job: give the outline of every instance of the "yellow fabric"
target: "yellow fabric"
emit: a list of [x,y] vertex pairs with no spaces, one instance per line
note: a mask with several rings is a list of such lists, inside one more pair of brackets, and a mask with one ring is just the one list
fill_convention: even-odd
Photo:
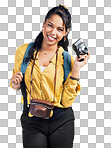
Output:
[[[74,58],[71,54],[71,70],[63,86],[63,82],[64,78],[63,61],[63,56],[62,54],[64,50],[60,45],[59,47],[58,56],[57,67],[56,86],[55,97],[55,101],[54,106],[65,108],[70,107],[74,101],[74,100],[78,93],[81,89],[81,87],[78,81],[70,79],[70,77],[72,74],[72,69],[74,62]],[[34,94],[32,90],[31,91],[31,98],[37,98],[45,100],[51,102],[53,101],[54,91],[54,79],[55,71],[56,53],[53,57],[50,62],[50,63],[43,72],[42,74],[40,67],[40,66],[38,62],[38,53],[36,58],[34,67],[33,72],[33,82]],[[27,47],[29,43],[27,43],[20,46],[18,47],[15,54],[15,62],[13,72],[14,75],[16,72],[20,72],[20,70],[24,55]],[[30,104],[30,89],[31,71],[33,59],[32,61],[32,58],[28,65],[25,74],[25,80],[27,95],[28,104]],[[10,87],[14,88],[12,86],[11,80],[10,82]],[[21,101],[23,104],[23,97],[22,95]],[[54,115],[52,111],[50,116]],[[76,86],[77,88],[77,93],[75,90]],[[30,116],[31,116],[30,112],[29,115]],[[34,54],[35,56],[35,53]]]

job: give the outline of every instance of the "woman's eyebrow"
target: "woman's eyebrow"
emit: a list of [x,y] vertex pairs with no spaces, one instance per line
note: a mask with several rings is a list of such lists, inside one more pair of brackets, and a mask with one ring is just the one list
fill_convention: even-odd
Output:
[[[53,26],[53,23],[49,21],[48,23],[51,23]],[[64,27],[57,27],[59,28],[63,28],[64,30]]]
[[52,24],[49,20],[49,24],[50,22],[53,26],[53,22]]

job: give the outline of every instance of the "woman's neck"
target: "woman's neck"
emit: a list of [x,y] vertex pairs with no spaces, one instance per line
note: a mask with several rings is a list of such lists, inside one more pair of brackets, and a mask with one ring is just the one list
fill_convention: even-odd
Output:
[[42,51],[51,52],[52,51],[56,51],[57,49],[57,44],[51,45],[49,45],[43,42],[41,48]]

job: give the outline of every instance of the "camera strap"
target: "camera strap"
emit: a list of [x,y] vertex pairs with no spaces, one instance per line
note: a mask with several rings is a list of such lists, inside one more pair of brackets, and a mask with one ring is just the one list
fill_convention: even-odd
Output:
[[[54,82],[54,92],[53,103],[54,105],[55,100],[55,96],[56,82],[56,78],[57,70],[57,66],[58,52],[58,48],[57,46],[56,54],[56,58],[55,69]],[[33,90],[33,82],[32,84],[33,80],[32,75],[35,62],[36,57],[38,52],[38,51],[37,49],[35,56],[32,66],[31,72],[31,76],[30,87],[30,102],[31,100],[31,85]],[[34,90],[33,91],[34,93]],[[43,99],[43,98],[42,97],[42,99]]]

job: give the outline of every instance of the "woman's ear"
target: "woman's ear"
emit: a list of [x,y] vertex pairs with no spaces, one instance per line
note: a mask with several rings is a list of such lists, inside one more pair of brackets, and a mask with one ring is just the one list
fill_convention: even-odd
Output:
[[44,20],[43,24],[43,28],[44,28],[45,22]]
[[68,34],[69,30],[69,28],[67,28],[66,36]]

